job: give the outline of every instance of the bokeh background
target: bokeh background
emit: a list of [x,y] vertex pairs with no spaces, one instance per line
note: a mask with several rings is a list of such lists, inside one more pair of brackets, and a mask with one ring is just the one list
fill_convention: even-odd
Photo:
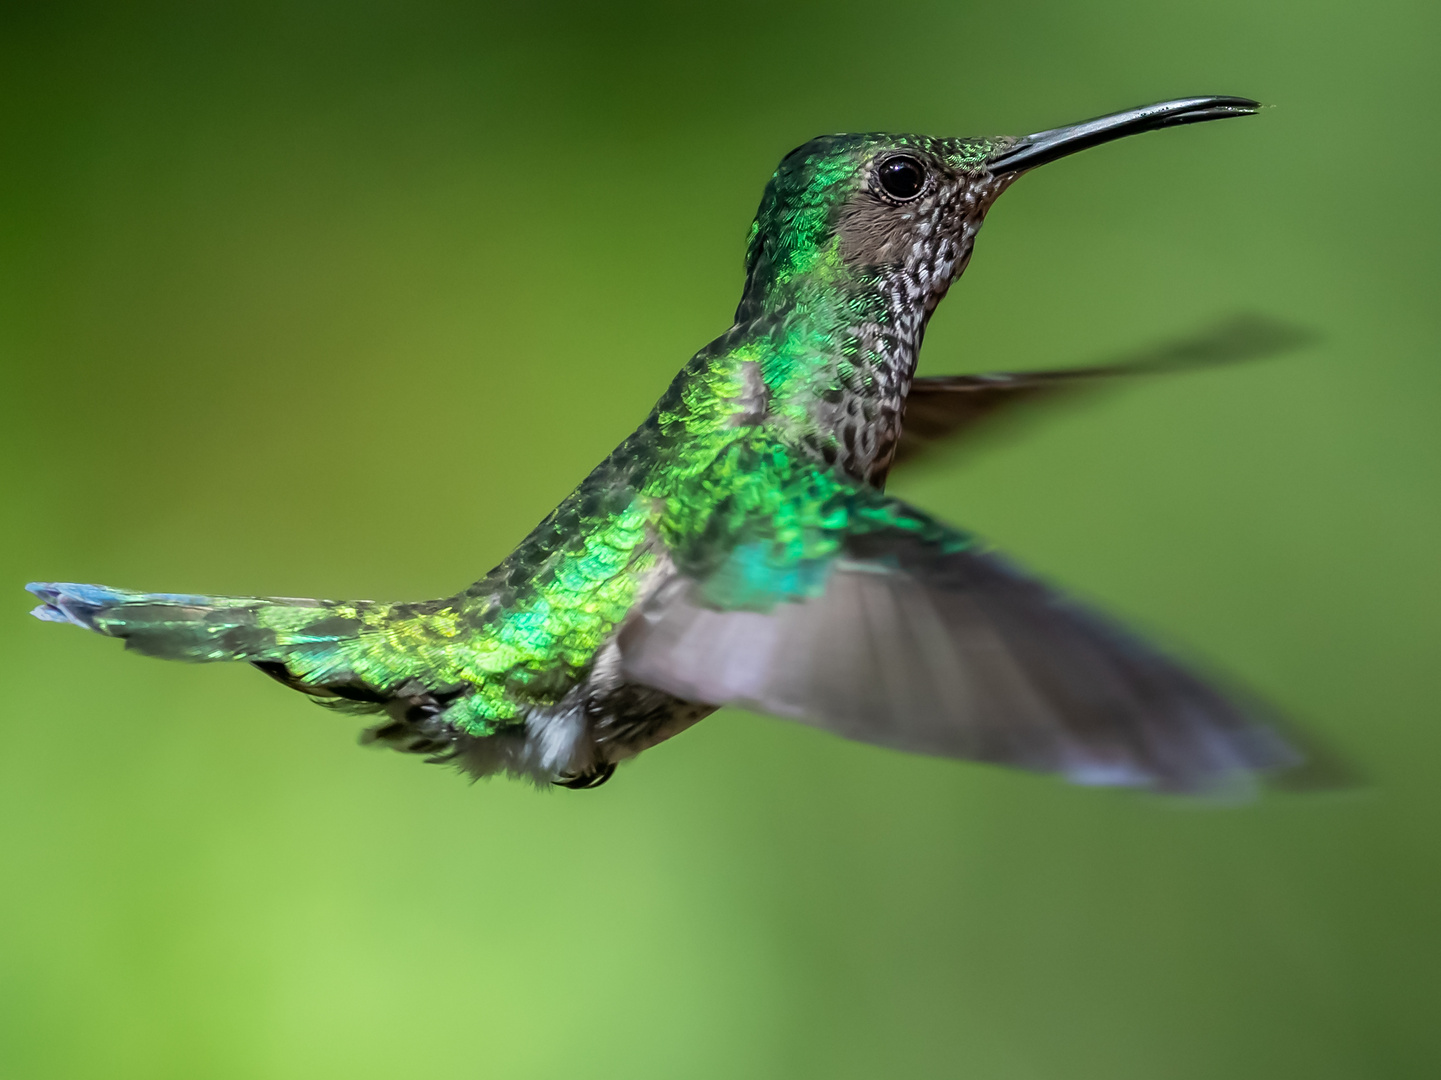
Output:
[[[19,1078],[627,1077],[1386,1078],[1436,1076],[1441,812],[1438,230],[1436,6],[1410,1],[1221,0],[1205,7],[1132,2],[529,4],[296,0],[288,3],[6,4],[0,22],[0,577],[8,598],[0,625],[0,1075]],[[114,642],[29,620],[21,583],[38,577],[181,591],[415,598],[451,593],[491,566],[642,417],[686,356],[726,327],[740,286],[743,235],[773,164],[796,143],[825,131],[1026,132],[1176,95],[1249,94],[1276,105],[1259,118],[1147,135],[1047,167],[1003,197],[982,235],[973,267],[933,322],[923,372],[1084,363],[1254,310],[1314,328],[1320,344],[1268,362],[1127,387],[1037,416],[984,446],[896,476],[894,490],[988,536],[1033,566],[1262,692],[1329,739],[1370,776],[1364,791],[1205,809],[877,750],[764,718],[728,711],[628,766],[602,791],[542,794],[510,782],[469,785],[451,772],[353,745],[357,728],[246,669],[171,666],[124,655]]]

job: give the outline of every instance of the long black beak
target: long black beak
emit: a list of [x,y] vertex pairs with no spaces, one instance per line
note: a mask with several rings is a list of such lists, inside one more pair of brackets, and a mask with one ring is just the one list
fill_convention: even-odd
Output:
[[1172,100],[1113,114],[1023,137],[1011,146],[998,152],[986,165],[994,175],[1027,170],[1079,151],[1126,136],[1166,127],[1238,116],[1254,115],[1261,107],[1260,103],[1246,98],[1223,96],[1210,96]]

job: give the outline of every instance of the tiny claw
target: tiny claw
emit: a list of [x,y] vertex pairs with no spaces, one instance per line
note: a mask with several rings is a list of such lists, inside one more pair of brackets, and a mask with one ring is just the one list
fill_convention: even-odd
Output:
[[616,770],[616,764],[612,762],[607,762],[597,769],[566,779],[553,781],[553,785],[575,790],[588,790],[597,788],[609,780]]

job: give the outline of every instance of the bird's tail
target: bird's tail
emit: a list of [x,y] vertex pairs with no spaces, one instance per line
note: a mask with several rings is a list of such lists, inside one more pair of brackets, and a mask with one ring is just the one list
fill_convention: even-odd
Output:
[[[42,601],[31,613],[42,620],[72,624],[124,640],[128,649],[159,658],[194,662],[245,661],[322,705],[348,712],[389,714],[391,719],[368,731],[363,738],[436,761],[456,759],[483,734],[462,701],[474,689],[454,657],[455,598],[410,604],[288,598],[234,597],[136,592],[89,584],[33,583],[26,587]],[[489,758],[460,762],[479,775],[498,766]]]
[[124,640],[128,649],[159,658],[196,662],[247,661],[303,691],[325,693],[325,687],[357,683],[352,645],[376,614],[377,605],[294,598],[227,597],[138,592],[88,584],[32,583],[26,588],[42,601],[31,613],[42,620],[69,623]]

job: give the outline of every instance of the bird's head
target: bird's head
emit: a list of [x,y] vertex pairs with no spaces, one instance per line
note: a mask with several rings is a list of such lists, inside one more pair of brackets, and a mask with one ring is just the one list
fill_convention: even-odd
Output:
[[1259,104],[1246,98],[1211,96],[1168,101],[1022,137],[941,138],[877,133],[821,136],[786,155],[769,182],[748,240],[746,288],[737,315],[737,323],[804,299],[807,289],[824,289],[840,278],[870,282],[890,292],[890,299],[924,318],[966,266],[977,229],[993,201],[1020,173],[1068,154],[1125,136],[1164,127],[1256,113]]

